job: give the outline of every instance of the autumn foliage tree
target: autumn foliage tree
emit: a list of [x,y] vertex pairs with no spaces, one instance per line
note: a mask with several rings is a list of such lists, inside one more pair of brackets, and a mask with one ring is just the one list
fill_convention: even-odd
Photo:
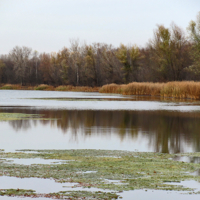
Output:
[[116,50],[116,55],[119,60],[122,64],[123,65],[122,69],[124,73],[124,77],[125,83],[128,83],[132,81],[138,81],[137,74],[139,67],[138,60],[140,59],[140,55],[139,48],[136,46],[134,46],[128,47],[122,44],[121,44],[117,51]]
[[193,62],[191,66],[189,66],[189,70],[193,72],[196,76],[200,77],[200,11],[197,16],[197,17],[196,21],[191,21],[188,28],[190,35],[190,40],[192,44],[192,48],[190,52],[190,54],[193,60]]
[[112,83],[121,84],[133,82],[164,82],[171,81],[194,80],[200,80],[200,12],[196,20],[191,22],[188,28],[190,34],[188,39],[185,33],[180,27],[173,23],[168,28],[162,25],[158,25],[151,40],[142,48],[135,45],[127,45],[121,44],[118,48],[110,44],[100,43],[87,44],[79,42],[79,39],[71,39],[69,47],[65,47],[58,52],[46,53],[39,53],[28,47],[21,47],[17,46],[12,49],[9,54],[0,56],[0,83],[6,83],[26,85],[30,85],[47,84],[55,86],[62,85],[85,86],[100,86]]
[[189,46],[183,31],[182,32],[181,28],[174,24],[172,24],[170,28],[166,28],[162,25],[159,25],[157,29],[154,33],[154,37],[149,43],[151,58],[153,61],[157,70],[160,74],[161,80],[167,81],[171,80],[175,81],[176,80],[182,80],[184,76],[183,77],[184,70],[188,65],[189,64],[189,60],[187,58],[189,48],[187,47]]

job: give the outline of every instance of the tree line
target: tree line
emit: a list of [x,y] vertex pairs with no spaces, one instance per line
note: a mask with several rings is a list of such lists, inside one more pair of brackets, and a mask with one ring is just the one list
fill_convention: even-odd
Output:
[[195,21],[191,21],[187,29],[189,34],[188,37],[182,28],[173,23],[168,28],[162,25],[158,25],[154,32],[153,38],[149,40],[145,47],[139,47],[135,45],[126,45],[122,44],[118,47],[102,43],[94,43],[89,45],[85,43],[81,43],[78,39],[71,39],[69,48],[64,47],[60,52],[47,53],[39,53],[26,46],[21,47],[17,46],[12,49],[8,54],[0,56],[0,83],[8,84],[34,85],[43,84],[47,84],[56,86],[61,85],[88,86],[100,86],[111,83],[124,84],[132,82],[161,82],[174,81],[191,80],[200,81],[200,11]]

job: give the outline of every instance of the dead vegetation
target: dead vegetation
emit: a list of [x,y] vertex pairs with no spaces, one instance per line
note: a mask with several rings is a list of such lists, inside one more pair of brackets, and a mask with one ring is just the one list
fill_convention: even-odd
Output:
[[181,82],[171,82],[163,83],[141,82],[133,82],[126,85],[127,84],[118,85],[113,83],[111,84],[105,85],[100,88],[99,87],[77,86],[67,85],[63,85],[56,87],[55,87],[51,85],[42,84],[37,86],[25,86],[10,84],[1,85],[0,89],[11,90],[34,90],[57,91],[63,91],[86,92],[92,92],[109,93],[113,93],[125,95],[145,95],[152,96],[169,97],[179,99],[200,99],[200,82],[188,81],[183,81]]
[[99,87],[95,87],[81,86],[63,85],[57,87],[51,86],[53,85],[41,84],[37,86],[22,86],[19,84],[5,84],[0,86],[0,89],[9,90],[37,90],[54,91],[66,91],[83,92],[97,92],[99,91]]
[[124,85],[111,84],[103,86],[99,91],[99,92],[104,93],[114,93],[126,95],[145,95],[154,96],[169,97],[181,99],[187,98],[192,99],[200,99],[200,82],[188,81],[184,81],[182,82],[178,82],[158,83],[145,82],[141,83],[135,82]]

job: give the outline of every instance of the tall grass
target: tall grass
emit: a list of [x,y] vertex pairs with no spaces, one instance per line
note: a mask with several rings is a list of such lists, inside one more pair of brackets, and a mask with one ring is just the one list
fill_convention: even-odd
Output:
[[13,84],[4,84],[6,85],[2,85],[0,88],[0,89],[9,90],[15,90],[22,89],[22,86],[21,85]]
[[49,85],[43,84],[37,86],[33,89],[38,90],[46,90],[53,91],[54,89],[54,87]]
[[99,90],[99,88],[97,87],[79,86],[74,86],[68,85],[64,86],[66,85],[62,85],[55,88],[56,91],[68,91],[83,92],[98,92]]
[[99,91],[99,87],[95,87],[81,86],[64,85],[59,86],[57,87],[53,87],[55,86],[45,84],[41,84],[37,86],[24,86],[12,84],[2,84],[1,86],[0,84],[0,89],[11,90],[39,90],[58,91],[67,91],[84,92],[97,92]]
[[113,84],[105,85],[101,88],[100,88],[99,92],[104,93],[116,93],[126,95],[145,95],[154,96],[169,97],[183,99],[181,98],[200,99],[200,82],[189,81],[185,81],[183,82],[178,82],[158,83],[151,83],[147,82],[141,83],[136,82],[130,83],[126,85],[121,85]]
[[110,93],[114,93],[126,95],[146,95],[153,96],[170,97],[180,99],[200,99],[200,82],[188,81],[185,81],[181,82],[176,82],[160,83],[156,83],[146,82],[140,83],[136,82],[130,83],[126,85],[125,84],[121,85],[113,84],[105,85],[100,88],[98,87],[76,86],[67,85],[63,85],[56,87],[56,88],[50,85],[41,84],[41,85],[35,87],[31,86],[25,86],[10,84],[1,85],[0,89],[21,90],[31,90],[35,89],[36,90],[65,91],[86,92],[93,92]]

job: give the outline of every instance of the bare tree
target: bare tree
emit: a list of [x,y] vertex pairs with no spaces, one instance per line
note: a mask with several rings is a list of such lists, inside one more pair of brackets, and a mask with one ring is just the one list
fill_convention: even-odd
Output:
[[21,85],[23,85],[25,80],[26,76],[27,69],[29,65],[29,62],[32,51],[32,49],[24,46],[22,47],[16,46],[11,50],[10,54],[9,54],[12,61],[14,65],[14,70],[15,70],[17,75],[20,79]]
[[72,60],[73,65],[75,66],[76,74],[76,85],[79,85],[80,81],[80,75],[81,59],[81,50],[80,43],[79,39],[70,39],[70,43],[71,45],[69,49],[70,51],[70,56]]
[[35,50],[33,53],[33,60],[35,64],[35,77],[36,81],[35,81],[37,85],[38,83],[38,65],[39,59],[38,55],[39,55],[38,51]]
[[4,62],[0,59],[0,83],[2,83],[3,73],[5,66],[6,66]]

